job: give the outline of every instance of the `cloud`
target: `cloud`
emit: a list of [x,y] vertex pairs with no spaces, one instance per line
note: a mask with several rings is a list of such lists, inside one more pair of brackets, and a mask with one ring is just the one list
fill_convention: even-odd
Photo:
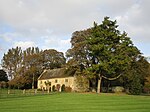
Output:
[[24,42],[22,41],[17,41],[19,42],[15,42],[13,46],[16,47],[18,47],[16,46],[23,48],[21,49],[25,49],[29,47],[35,47],[37,45],[33,42],[29,41]]
[[3,49],[0,45],[0,51],[4,50]]
[[150,17],[149,10],[148,12],[149,6],[146,4],[150,4],[150,1],[142,0],[144,1],[141,1],[133,5],[128,9],[124,15],[122,15],[115,17],[118,21],[119,26],[120,24],[121,29],[127,31],[127,32],[131,37],[136,44],[136,42],[141,43],[141,42],[144,43],[149,43],[150,41],[149,34],[150,36],[150,30],[149,28],[150,22],[148,18]]
[[9,42],[13,42],[11,41],[15,38],[17,38],[21,37],[21,34],[20,34],[16,32],[8,32],[0,34],[0,39],[1,37],[4,41]]
[[90,27],[94,20],[95,21],[100,22],[104,16],[112,15],[113,16],[124,13],[129,8],[133,5],[134,1],[135,0],[122,0],[124,1],[116,0],[81,0],[60,0],[30,0],[2,0],[1,4],[0,5],[0,17],[3,21],[4,22],[8,23],[13,27],[19,32],[22,32],[26,34],[30,34],[33,32],[29,32],[33,29],[37,29],[35,30],[39,31],[48,29],[53,31],[53,34],[57,35],[58,34],[65,34],[69,32],[71,33],[77,30],[84,29],[88,27]]
[[69,38],[71,38],[71,33],[77,30],[82,30],[91,27],[94,21],[100,24],[104,16],[109,16],[113,19],[117,19],[119,26],[120,31],[126,31],[135,43],[141,43],[141,41],[144,46],[144,43],[150,43],[150,37],[149,39],[150,31],[150,27],[149,29],[150,23],[149,19],[150,17],[149,9],[150,0],[0,0],[0,29],[6,29],[1,32],[0,30],[0,37],[8,43],[5,44],[12,43],[14,47],[17,43],[21,46],[22,45],[27,46],[23,43],[19,44],[19,42],[32,42],[42,48],[55,48],[59,50],[65,51],[70,47]]
[[63,39],[58,37],[54,35],[49,37],[48,36],[46,37],[42,37],[43,40],[44,38],[44,44],[43,45],[45,46],[42,46],[42,49],[56,49],[57,50],[65,53],[66,52],[69,47],[70,49],[70,39]]

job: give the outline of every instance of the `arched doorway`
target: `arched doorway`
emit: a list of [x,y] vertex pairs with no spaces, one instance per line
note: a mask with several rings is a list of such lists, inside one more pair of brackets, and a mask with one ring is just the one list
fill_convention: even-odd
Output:
[[65,85],[64,83],[61,87],[61,91],[64,92],[65,90]]
[[52,91],[55,92],[56,91],[55,86],[54,84],[52,87]]
[[57,84],[56,86],[56,90],[59,91],[61,91],[60,88],[61,90],[60,86],[61,88],[60,84]]

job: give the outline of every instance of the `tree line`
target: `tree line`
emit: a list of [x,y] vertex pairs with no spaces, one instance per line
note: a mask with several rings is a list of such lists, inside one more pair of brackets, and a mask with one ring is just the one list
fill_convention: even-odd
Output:
[[142,92],[145,83],[150,75],[150,65],[142,55],[140,51],[133,43],[129,37],[128,37],[126,32],[122,32],[118,30],[117,20],[113,21],[108,17],[105,17],[101,24],[98,24],[94,22],[94,26],[85,30],[76,31],[72,34],[71,41],[71,48],[67,50],[66,55],[66,59],[62,52],[57,51],[53,49],[45,50],[43,51],[38,48],[31,47],[23,51],[22,51],[20,47],[9,49],[7,53],[3,55],[2,65],[7,71],[11,80],[9,81],[9,85],[14,86],[20,88],[31,88],[31,86],[35,86],[38,77],[44,69],[51,69],[55,68],[66,67],[66,73],[71,74],[78,76],[83,76],[89,80],[91,89],[95,89],[98,93],[102,91],[102,87],[106,87],[108,92],[109,87],[119,85],[124,87],[129,92],[133,94],[138,94]]
[[3,55],[2,66],[7,72],[10,79],[10,80],[8,83],[11,88],[33,88],[37,86],[37,80],[39,76],[43,71],[45,69],[50,69],[59,68],[63,66],[66,62],[66,60],[62,52],[59,52],[53,49],[45,50],[43,51],[41,50],[37,47],[30,47],[23,51],[20,47],[16,47],[16,48],[9,49],[7,53]]

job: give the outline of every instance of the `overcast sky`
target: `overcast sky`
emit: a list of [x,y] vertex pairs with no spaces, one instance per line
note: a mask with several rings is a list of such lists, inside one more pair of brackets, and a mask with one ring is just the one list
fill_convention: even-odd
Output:
[[19,46],[24,49],[31,46],[39,47],[41,49],[51,49],[53,48],[59,51],[65,52],[66,50],[70,48],[70,41],[71,35],[74,31],[86,29],[92,26],[94,21],[100,24],[105,16],[109,16],[113,20],[117,20],[119,27],[120,31],[126,31],[131,38],[133,42],[141,51],[145,56],[150,56],[150,14],[150,0],[0,0],[0,59],[2,59],[3,54],[7,52],[7,50],[13,47]]

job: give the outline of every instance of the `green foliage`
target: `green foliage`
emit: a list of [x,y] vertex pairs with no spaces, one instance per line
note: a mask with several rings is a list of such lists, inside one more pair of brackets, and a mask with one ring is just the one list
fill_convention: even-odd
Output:
[[146,93],[150,93],[150,63],[148,63],[148,69],[147,73],[148,73],[145,80],[146,80],[144,83],[144,92]]
[[107,80],[114,80],[120,77],[121,75],[120,81],[124,87],[128,86],[128,84],[131,84],[130,81],[133,80],[134,75],[138,76],[140,80],[139,83],[143,85],[148,72],[147,71],[147,63],[136,46],[134,46],[132,42],[129,37],[128,37],[126,32],[121,32],[118,30],[118,26],[116,21],[113,21],[108,18],[110,17],[105,17],[101,24],[99,26],[98,24],[94,22],[94,26],[93,27],[86,30],[74,32],[71,39],[72,48],[68,50],[66,54],[68,58],[72,61],[72,64],[68,68],[72,68],[72,65],[74,66],[76,73],[79,71],[83,74],[86,75],[93,80],[94,78],[97,82],[97,80],[103,78]]
[[133,60],[128,70],[126,70],[125,75],[120,78],[120,81],[125,85],[123,86],[127,89],[129,89],[129,92],[132,94],[139,94],[141,93],[146,81],[146,79],[149,75],[149,70],[148,72],[149,63],[144,59],[145,58],[141,56],[137,59],[139,60]]
[[[7,70],[9,75],[11,78],[11,80],[9,82],[10,87],[13,88],[28,88],[35,87],[36,89],[37,84],[37,80],[39,76],[45,68],[58,68],[62,67],[65,62],[66,61],[62,52],[59,52],[53,49],[42,51],[40,51],[38,47],[30,47],[23,51],[22,51],[20,47],[16,47],[16,48],[9,49],[7,53],[3,56],[2,64],[3,68]],[[49,65],[46,64],[48,63]]]
[[3,81],[7,82],[8,81],[8,77],[5,71],[4,70],[0,70],[0,82]]
[[121,33],[118,29],[117,31],[118,25],[116,25],[116,21],[112,21],[107,17],[105,17],[103,22],[101,23],[103,24],[98,25],[95,23],[94,22],[94,26],[92,29],[92,33],[90,37],[87,37],[88,40],[87,41],[89,45],[89,50],[90,54],[93,58],[93,62],[90,68],[90,69],[94,69],[91,71],[95,71],[96,75],[100,75],[103,76],[103,75],[109,78],[118,76],[119,74],[123,74],[124,71],[127,70],[133,58],[137,58],[137,57],[140,53],[138,49],[132,44],[132,42],[125,32]]
[[0,81],[0,89],[3,88],[8,88],[8,83],[4,81]]
[[62,52],[59,52],[53,49],[48,49],[50,50],[45,50],[42,52],[43,64],[44,68],[48,69],[61,68],[66,62],[66,60]]
[[2,62],[2,67],[8,71],[8,74],[11,79],[13,79],[14,78],[16,74],[14,73],[16,73],[18,68],[21,67],[21,64],[20,64],[22,60],[22,51],[20,47],[16,47],[16,48],[9,49],[7,53],[8,54],[4,54]]
[[[87,68],[89,66],[90,62],[90,58],[88,50],[88,48],[89,50],[88,45],[86,41],[87,36],[91,35],[90,34],[90,29],[82,31],[77,31],[72,34],[71,43],[72,46],[71,49],[67,50],[66,55],[66,56],[68,59],[69,60],[67,64],[67,68],[73,68],[74,72],[73,70],[74,74],[76,70],[79,71],[83,71],[83,69]],[[72,71],[72,69],[69,70]]]
[[140,78],[137,76],[136,75],[130,85],[129,92],[134,95],[139,95],[142,91],[142,85],[140,81]]
[[76,77],[77,91],[80,92],[85,92],[89,91],[89,81],[87,77],[85,76],[79,75],[77,76]]

